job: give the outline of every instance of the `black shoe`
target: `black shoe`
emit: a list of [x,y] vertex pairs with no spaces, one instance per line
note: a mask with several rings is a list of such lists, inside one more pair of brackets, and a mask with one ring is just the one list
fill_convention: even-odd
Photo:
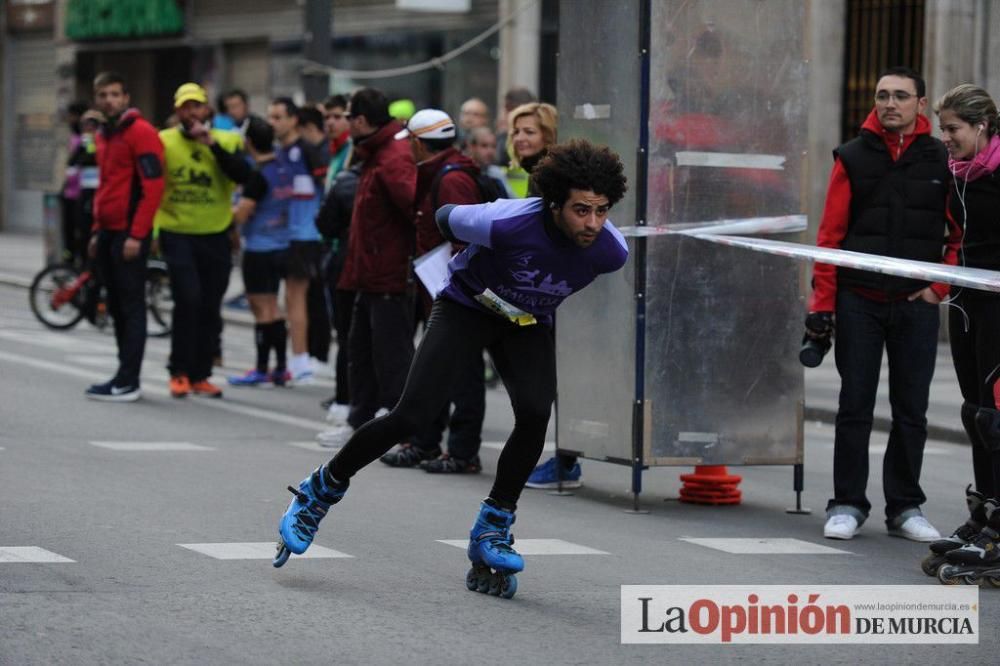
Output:
[[478,474],[482,469],[479,457],[475,456],[470,459],[466,459],[451,457],[449,454],[445,453],[439,457],[419,463],[420,468],[429,473],[462,474]]
[[426,450],[420,449],[408,443],[400,444],[396,449],[395,449],[380,457],[380,461],[392,467],[417,467],[421,461],[435,458],[441,454],[440,449]]
[[141,390],[138,385],[118,386],[114,385],[112,380],[105,383],[92,385],[85,392],[85,396],[90,399],[99,401],[118,402],[130,402],[137,401],[141,396]]

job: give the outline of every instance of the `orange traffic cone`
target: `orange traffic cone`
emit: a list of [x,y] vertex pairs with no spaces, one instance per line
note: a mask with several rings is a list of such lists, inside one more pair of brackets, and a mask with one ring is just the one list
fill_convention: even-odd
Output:
[[680,502],[717,505],[733,505],[740,504],[742,496],[740,491],[737,487],[743,477],[728,474],[725,465],[710,466],[702,465],[695,467],[695,474],[684,474],[679,477],[684,484],[680,491]]

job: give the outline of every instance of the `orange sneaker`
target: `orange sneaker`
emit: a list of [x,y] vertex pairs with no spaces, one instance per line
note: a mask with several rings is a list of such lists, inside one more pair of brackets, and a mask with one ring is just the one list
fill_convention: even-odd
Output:
[[191,383],[191,391],[196,395],[215,398],[222,398],[223,394],[222,390],[206,379],[204,379],[199,381]]
[[186,375],[176,375],[169,378],[169,390],[172,397],[177,398],[181,398],[186,396],[191,392],[192,388],[190,381]]

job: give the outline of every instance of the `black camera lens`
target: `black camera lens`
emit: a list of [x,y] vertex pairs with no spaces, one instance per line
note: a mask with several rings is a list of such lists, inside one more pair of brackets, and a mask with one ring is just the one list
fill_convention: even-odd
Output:
[[823,359],[830,349],[832,345],[832,341],[830,337],[822,338],[815,338],[806,334],[803,338],[799,358],[803,366],[810,368],[814,368],[820,365]]

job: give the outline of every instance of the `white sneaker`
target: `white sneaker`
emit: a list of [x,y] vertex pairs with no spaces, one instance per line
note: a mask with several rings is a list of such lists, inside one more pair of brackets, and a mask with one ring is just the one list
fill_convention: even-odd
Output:
[[345,424],[343,425],[338,425],[317,434],[316,438],[319,445],[325,448],[338,449],[344,446],[354,431],[351,426]]
[[847,540],[851,539],[856,535],[859,526],[856,518],[848,514],[836,514],[829,517],[824,527],[824,538]]
[[333,423],[346,424],[350,411],[350,406],[333,402],[328,409],[326,420]]
[[896,527],[890,527],[888,530],[889,535],[900,537],[919,542],[930,542],[939,540],[941,536],[936,528],[935,528],[921,515],[913,515],[905,520],[902,524]]

